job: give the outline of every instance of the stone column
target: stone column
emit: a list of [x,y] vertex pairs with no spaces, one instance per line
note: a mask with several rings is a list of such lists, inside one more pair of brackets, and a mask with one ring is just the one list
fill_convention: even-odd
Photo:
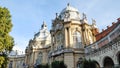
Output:
[[90,35],[88,33],[87,28],[85,31],[85,36],[86,42],[84,42],[88,45],[90,43],[89,38]]
[[30,55],[30,60],[29,58],[30,62],[30,67],[34,66],[33,65],[33,51]]
[[72,46],[73,48],[72,41],[71,35],[72,37],[71,33],[71,29],[70,26],[68,30],[69,32],[69,44],[71,48]]
[[53,33],[51,36],[51,44],[52,42],[51,48],[52,52],[54,49],[54,42],[55,44],[54,39]]
[[83,35],[84,39],[83,37],[84,44],[87,44],[87,41],[88,37],[87,39],[88,36],[86,31],[83,31]]
[[34,55],[34,65],[36,62],[37,56],[37,52],[35,50]]
[[27,58],[28,60],[28,55],[26,53],[25,55],[25,64],[29,62],[28,61]]
[[65,42],[65,47],[68,47],[68,38],[67,29],[65,28],[64,32],[65,30],[65,41],[64,44]]
[[32,52],[32,62],[31,62],[33,66],[34,64],[34,52]]
[[15,57],[13,60],[13,68],[16,68],[16,65],[17,61]]
[[98,62],[100,66],[100,68],[104,68],[102,59],[99,59],[99,62]]
[[43,63],[45,63],[46,64],[48,59],[47,56],[47,51],[44,51],[43,54],[43,61],[42,59]]
[[33,65],[36,63],[34,62],[35,60],[35,52],[33,52]]
[[117,58],[115,54],[113,60],[114,64],[114,68],[119,68],[119,63]]

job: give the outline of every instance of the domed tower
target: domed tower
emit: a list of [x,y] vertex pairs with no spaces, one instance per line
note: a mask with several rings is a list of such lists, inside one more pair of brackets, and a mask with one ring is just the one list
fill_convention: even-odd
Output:
[[71,6],[70,5],[68,2],[66,9],[65,7],[61,12],[59,16],[60,20],[63,20],[65,22],[69,21],[74,20],[80,21],[80,15],[78,9],[75,8]]
[[68,68],[76,68],[77,62],[79,57],[83,57],[84,52],[83,50],[84,46],[82,44],[82,24],[80,20],[81,20],[79,11],[77,11],[79,10],[73,7],[68,4],[60,13],[61,14],[56,14],[56,18],[52,21],[52,28],[50,32],[51,32],[52,44],[52,51],[50,56],[52,59],[53,62],[55,60],[64,61],[65,64],[67,64]]
[[43,48],[50,44],[51,42],[51,37],[50,33],[47,29],[47,26],[45,22],[43,22],[43,25],[42,23],[41,28],[39,32],[35,34],[33,39],[34,43],[34,46],[32,47],[36,47]]
[[[52,48],[56,49],[59,48],[60,44],[59,46],[60,42],[61,42],[62,47],[69,48],[82,48],[82,36],[81,28],[80,15],[79,11],[75,8],[71,6],[68,4],[66,8],[65,8],[60,12],[59,16],[56,16],[55,20],[52,21],[52,29],[51,31],[52,39],[54,39],[53,42],[55,46]],[[81,45],[77,45],[80,44],[81,44]]]
[[34,35],[34,40],[39,42],[43,41],[41,42],[46,41],[52,42],[51,41],[51,37],[49,36],[51,36],[49,31],[47,30],[47,26],[45,22],[43,22],[43,25],[42,23],[41,28],[39,32]]

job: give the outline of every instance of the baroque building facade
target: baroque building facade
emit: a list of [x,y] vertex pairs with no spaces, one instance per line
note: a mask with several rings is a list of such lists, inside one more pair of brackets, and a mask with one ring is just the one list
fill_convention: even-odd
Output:
[[29,41],[29,44],[27,48],[26,49],[26,65],[27,63],[30,68],[34,67],[35,65],[47,63],[51,63],[56,60],[59,61],[64,61],[68,68],[75,68],[77,67],[77,63],[80,57],[84,57],[84,47],[96,41],[95,36],[98,32],[98,28],[96,27],[96,23],[93,19],[93,23],[91,25],[89,24],[88,23],[86,16],[83,12],[82,16],[77,9],[73,7],[68,4],[66,8],[63,9],[59,15],[56,12],[56,17],[53,21],[52,19],[52,29],[50,30],[50,34],[48,30],[47,31],[47,26],[44,22],[42,26],[41,25],[41,30],[36,34],[35,35],[33,39]]
[[35,34],[33,39],[30,40],[25,52],[26,52],[25,60],[26,59],[25,61],[28,67],[31,68],[32,68],[37,65],[42,64],[48,63],[48,54],[51,48],[50,49],[51,45],[51,37],[50,33],[47,29],[47,25],[45,23],[44,21],[41,27],[41,28],[38,33]]
[[56,17],[52,22],[52,29],[50,30],[51,34],[51,51],[49,56],[51,61],[51,62],[57,60],[62,61],[66,64],[68,68],[76,68],[77,66],[78,61],[80,57],[84,57],[84,47],[96,41],[95,36],[96,33],[97,35],[98,29],[96,28],[95,21],[92,25],[88,24],[88,22],[85,14],[81,15],[77,9],[73,7],[68,4],[66,8],[63,9],[59,15],[57,14],[56,13]]
[[[67,66],[67,68],[77,68],[79,62],[79,58],[83,58],[95,60],[97,68],[103,67],[108,68],[115,66],[119,66],[120,62],[119,58],[120,58],[119,50],[120,40],[120,18],[119,18],[117,23],[113,23],[113,25],[105,30],[99,33],[99,30],[96,25],[96,21],[94,20],[92,20],[92,24],[89,24],[89,23],[85,14],[84,13],[82,14],[79,13],[78,9],[77,9],[73,7],[68,4],[60,13],[61,14],[56,13],[56,16],[54,20],[52,20],[52,27],[50,31],[50,33],[47,29],[47,25],[43,22],[43,23],[39,32],[35,34],[33,39],[30,40],[28,46],[27,45],[26,50],[25,63],[29,66],[27,67],[32,68],[36,66],[36,65],[49,63],[50,64],[54,61],[63,61]],[[108,62],[111,61],[111,58],[113,62]],[[115,56],[116,54],[117,56],[117,57]],[[107,60],[106,58],[107,56]]]

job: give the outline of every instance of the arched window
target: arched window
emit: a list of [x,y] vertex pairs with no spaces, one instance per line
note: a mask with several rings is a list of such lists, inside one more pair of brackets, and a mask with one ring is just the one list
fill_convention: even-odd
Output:
[[105,57],[104,61],[103,65],[104,63],[104,68],[113,68],[114,67],[114,63],[112,59],[112,58],[109,57]]
[[81,48],[82,47],[81,42],[81,34],[77,31],[73,33],[73,47],[76,48]]
[[13,61],[10,61],[9,66],[9,68],[13,68]]
[[38,65],[42,63],[43,56],[41,52],[38,54],[38,56],[36,60],[36,64]]
[[61,47],[63,44],[64,38],[62,33],[60,31],[58,34],[57,32],[56,39],[56,50],[59,49],[61,49]]

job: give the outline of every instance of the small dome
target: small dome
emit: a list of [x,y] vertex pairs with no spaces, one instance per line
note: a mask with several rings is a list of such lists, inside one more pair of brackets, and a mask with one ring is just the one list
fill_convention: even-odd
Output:
[[14,46],[13,49],[9,54],[9,56],[22,55],[23,55],[23,51],[17,46]]
[[80,20],[80,15],[78,9],[77,9],[73,7],[68,4],[67,7],[62,10],[59,16],[59,17],[61,20],[65,20],[66,18],[70,20],[73,20],[71,19],[76,20]]
[[34,39],[37,41],[50,39],[50,33],[47,29],[47,26],[44,21],[39,32],[34,35]]

